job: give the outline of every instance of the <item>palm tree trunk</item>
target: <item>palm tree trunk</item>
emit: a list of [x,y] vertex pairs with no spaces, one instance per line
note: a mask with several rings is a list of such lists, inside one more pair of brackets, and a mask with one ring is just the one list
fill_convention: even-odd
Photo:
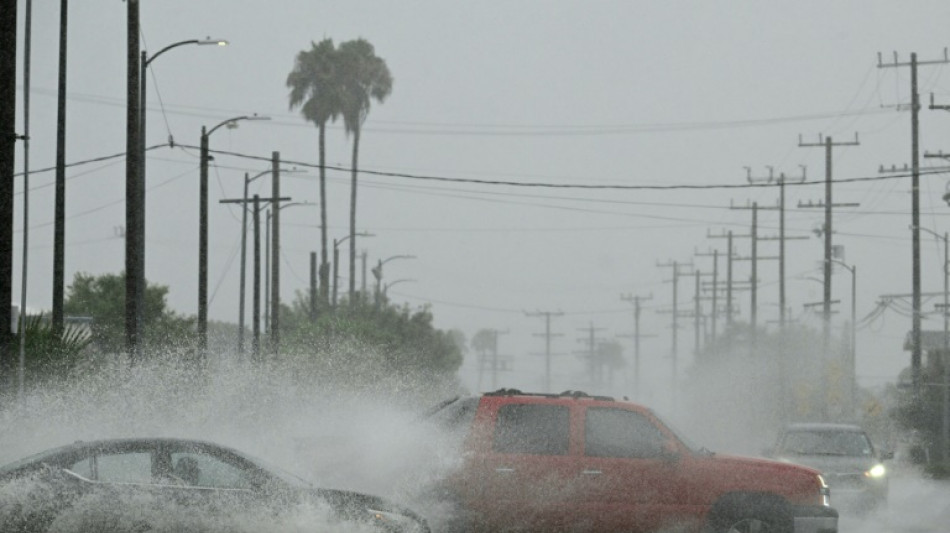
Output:
[[327,217],[326,188],[326,183],[325,160],[326,156],[325,139],[325,123],[321,123],[319,129],[319,150],[320,166],[319,181],[321,228],[321,265],[319,270],[320,284],[320,297],[325,306],[329,307],[329,273],[328,250]]
[[349,295],[350,305],[355,305],[355,284],[356,244],[355,234],[356,216],[357,176],[359,143],[360,135],[360,128],[356,127],[354,131],[351,177],[350,221],[349,246]]

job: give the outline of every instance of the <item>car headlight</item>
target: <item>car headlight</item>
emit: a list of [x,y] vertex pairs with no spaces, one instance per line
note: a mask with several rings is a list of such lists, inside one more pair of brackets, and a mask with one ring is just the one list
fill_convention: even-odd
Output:
[[426,533],[430,530],[426,526],[414,518],[406,515],[395,512],[372,509],[367,509],[376,525],[386,531],[413,533]]
[[865,477],[876,478],[880,478],[886,475],[886,468],[881,464],[875,464],[872,468],[865,472]]
[[831,498],[830,489],[821,475],[817,475],[820,486],[819,492],[821,497],[821,502],[823,506],[831,506]]

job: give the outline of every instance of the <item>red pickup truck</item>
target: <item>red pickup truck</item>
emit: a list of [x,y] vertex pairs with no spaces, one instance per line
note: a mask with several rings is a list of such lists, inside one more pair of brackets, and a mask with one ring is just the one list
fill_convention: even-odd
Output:
[[647,408],[633,403],[571,391],[560,394],[527,394],[509,388],[490,393],[447,401],[430,412],[430,420],[459,439],[460,465],[436,490],[440,498],[452,504],[453,513],[444,526],[447,531],[534,531],[649,532],[662,531],[719,533],[836,533],[839,514],[831,507],[829,490],[816,470],[787,463],[719,455],[691,445]]

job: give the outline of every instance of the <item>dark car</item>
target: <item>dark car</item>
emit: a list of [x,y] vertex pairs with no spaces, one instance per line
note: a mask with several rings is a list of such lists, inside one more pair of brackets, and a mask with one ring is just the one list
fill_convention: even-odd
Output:
[[325,511],[319,515],[322,525],[352,522],[370,525],[383,532],[429,532],[426,522],[414,512],[378,497],[355,492],[314,487],[299,478],[236,450],[208,442],[165,438],[140,438],[79,442],[50,450],[0,467],[0,521],[18,531],[42,531],[64,515],[73,515],[69,519],[82,521],[92,507],[99,521],[113,524],[130,516],[133,523],[146,528],[149,510],[158,516],[198,516],[203,520],[235,520],[234,515],[251,517],[264,523],[277,523],[302,505]]
[[865,511],[886,503],[888,495],[888,474],[883,462],[893,457],[892,453],[881,453],[875,450],[870,438],[860,426],[849,424],[825,423],[795,423],[787,426],[781,433],[772,454],[775,458],[811,467],[820,470],[831,491],[837,508]]

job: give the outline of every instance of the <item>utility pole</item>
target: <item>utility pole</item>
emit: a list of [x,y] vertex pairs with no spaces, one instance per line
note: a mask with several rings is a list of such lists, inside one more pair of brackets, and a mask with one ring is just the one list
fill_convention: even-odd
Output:
[[60,0],[60,27],[57,104],[56,165],[54,212],[54,235],[53,296],[51,321],[54,332],[62,332],[64,324],[65,248],[65,161],[66,95],[66,88],[68,0]]
[[497,390],[497,378],[500,367],[505,368],[504,364],[499,365],[498,339],[499,334],[507,334],[509,331],[500,331],[496,329],[491,330],[493,335],[492,352],[492,390]]
[[620,335],[623,337],[632,337],[634,341],[634,383],[637,394],[641,394],[641,367],[640,342],[641,338],[650,337],[655,337],[655,335],[641,335],[640,331],[641,301],[653,299],[652,294],[647,297],[626,295],[620,295],[621,300],[633,303],[634,309],[633,318],[634,316],[634,331],[633,335]]
[[317,317],[317,305],[316,301],[317,297],[317,252],[310,252],[310,285],[309,300],[310,316],[311,322],[315,322]]
[[[279,211],[280,202],[290,201],[291,197],[281,197],[275,198],[267,197],[261,198],[257,195],[251,198],[219,199],[220,204],[241,204],[242,209],[246,209],[249,203],[253,208],[255,229],[254,244],[255,249],[254,282],[254,300],[254,353],[255,357],[259,356],[260,342],[259,338],[260,332],[260,296],[259,292],[260,278],[260,213],[260,203],[270,203],[274,205],[273,211]],[[239,333],[239,354],[243,355],[243,325]],[[270,213],[268,211],[267,224],[269,228]],[[265,259],[266,265],[270,262]]]
[[663,268],[672,268],[672,306],[671,369],[671,390],[675,390],[678,377],[678,319],[679,315],[678,308],[678,282],[680,275],[691,273],[689,272],[681,272],[679,267],[693,268],[693,263],[680,263],[675,261],[664,263],[657,263],[657,266]]
[[583,351],[580,357],[588,359],[588,374],[590,382],[592,388],[599,388],[602,384],[601,375],[601,370],[602,362],[598,359],[596,351],[596,332],[605,328],[595,328],[591,322],[589,326],[590,327],[578,330],[588,333],[584,338],[579,340],[587,344],[586,356]]
[[[948,233],[944,233],[943,239],[944,243],[944,300],[942,308],[943,322],[943,352],[941,361],[943,370],[942,399],[943,411],[941,433],[941,441],[942,459],[946,462],[950,457],[950,303],[948,299],[950,276],[950,245]],[[941,110],[950,111],[950,105],[935,105],[933,93],[931,94],[929,109],[934,110]],[[945,154],[941,151],[937,154],[924,153],[924,158],[937,157],[944,159],[950,159],[950,155]],[[944,195],[943,199],[950,204],[950,193]]]
[[780,173],[778,177],[774,177],[774,170],[773,166],[767,166],[770,174],[765,178],[756,178],[752,176],[751,167],[746,167],[747,173],[747,182],[752,183],[761,182],[778,184],[780,191],[777,207],[759,207],[762,209],[779,211],[779,237],[759,237],[759,240],[779,240],[779,302],[780,314],[779,319],[780,327],[784,328],[786,323],[787,306],[786,293],[786,274],[785,270],[786,262],[786,240],[805,240],[809,237],[787,237],[785,232],[786,206],[785,184],[789,181],[800,183],[804,182],[806,178],[806,169],[805,165],[800,165],[802,172],[801,177],[787,177],[784,173]]
[[[693,252],[696,257],[707,256],[711,256],[713,260],[712,280],[711,284],[712,288],[711,305],[711,330],[710,341],[715,341],[717,334],[718,310],[718,266],[719,250],[713,250],[707,253]],[[697,298],[699,298],[699,289],[697,289]]]
[[280,300],[280,181],[280,151],[272,151],[272,197],[271,201],[273,205],[272,248],[271,252],[272,268],[271,298],[270,335],[274,359],[279,356],[280,342],[279,328]]
[[545,380],[544,391],[549,393],[552,392],[551,387],[551,341],[552,337],[563,336],[560,334],[555,334],[551,333],[551,318],[563,316],[564,312],[546,312],[538,311],[533,313],[525,312],[525,316],[530,317],[544,317],[545,321],[545,332],[542,334],[534,334],[534,336],[543,336],[545,339],[545,350],[544,354],[545,360]]
[[751,264],[750,287],[751,291],[750,310],[750,355],[755,355],[757,348],[757,339],[758,333],[757,322],[758,306],[757,301],[758,273],[758,261],[780,259],[776,256],[758,256],[758,249],[758,213],[759,208],[757,202],[753,202],[751,206],[730,206],[730,209],[751,209],[752,214],[751,233],[749,236],[751,243],[751,253],[749,257],[737,257],[736,260],[750,260]]
[[15,368],[11,326],[12,318],[11,308],[13,276],[14,178],[16,141],[22,137],[15,133],[16,118],[17,14],[17,0],[0,0],[0,66],[0,303],[0,387],[0,394],[11,391],[14,383],[13,375]]
[[[750,238],[752,234],[735,235],[732,230],[716,235],[707,231],[707,238],[712,239],[727,239],[727,245],[726,303],[725,309],[727,316],[727,328],[732,328],[734,321],[734,317],[737,312],[734,302],[733,293],[739,290],[748,290],[749,286],[734,281],[733,268],[733,263],[740,258],[735,254],[733,243],[735,237],[742,238]],[[718,290],[718,286],[714,286],[714,290]]]
[[143,214],[144,186],[141,173],[140,126],[140,85],[144,80],[140,80],[139,45],[139,0],[127,0],[127,56],[126,161],[126,223],[125,256],[125,327],[126,349],[131,365],[141,356],[142,329],[144,316],[144,218]]
[[912,280],[912,370],[913,394],[916,402],[920,402],[921,372],[921,286],[919,200],[919,112],[920,108],[917,71],[919,65],[949,64],[948,50],[944,47],[944,56],[941,60],[918,61],[916,53],[911,53],[909,62],[905,63],[898,62],[897,52],[894,52],[893,63],[884,64],[880,51],[878,55],[878,68],[893,68],[909,66],[911,71],[911,149],[912,183]]
[[832,247],[833,228],[832,223],[832,208],[837,207],[855,207],[859,205],[854,203],[838,204],[833,203],[832,196],[832,149],[837,146],[859,146],[858,134],[856,133],[853,141],[835,143],[830,136],[822,138],[820,134],[818,143],[804,143],[799,135],[799,147],[823,147],[825,151],[825,202],[811,203],[799,203],[799,208],[824,208],[825,220],[822,229],[824,240],[823,281],[823,354],[826,360],[829,354],[831,313]]

